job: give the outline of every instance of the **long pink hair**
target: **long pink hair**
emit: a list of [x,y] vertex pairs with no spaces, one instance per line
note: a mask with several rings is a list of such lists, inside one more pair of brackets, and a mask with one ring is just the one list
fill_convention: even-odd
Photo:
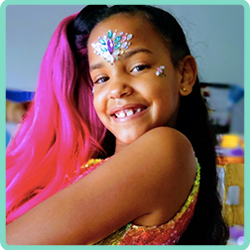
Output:
[[[67,27],[75,19],[76,15],[72,15],[62,20],[52,37],[45,55],[42,62],[37,89],[32,105],[29,110],[15,137],[7,149],[6,156],[6,223],[8,224],[30,209],[66,186],[68,181],[68,177],[72,177],[78,173],[80,166],[96,155],[102,150],[100,145],[105,136],[106,130],[98,118],[94,110],[93,105],[92,84],[86,69],[83,77],[78,73],[78,69],[74,55],[70,47],[67,36]],[[80,53],[87,54],[87,48]]]

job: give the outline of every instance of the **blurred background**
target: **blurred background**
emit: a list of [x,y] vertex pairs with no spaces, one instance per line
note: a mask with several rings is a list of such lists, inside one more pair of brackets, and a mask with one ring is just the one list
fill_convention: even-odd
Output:
[[[220,179],[218,188],[224,205],[224,213],[230,225],[230,239],[228,244],[239,245],[244,244],[244,7],[239,5],[155,5],[168,11],[177,18],[184,30],[192,53],[196,59],[203,93],[209,104],[210,110],[210,115],[218,141],[216,148],[218,156],[218,171]],[[41,61],[53,32],[62,19],[81,10],[84,5],[9,5],[6,9],[6,147],[9,142],[11,135],[14,136],[16,129],[33,98],[36,87]]]

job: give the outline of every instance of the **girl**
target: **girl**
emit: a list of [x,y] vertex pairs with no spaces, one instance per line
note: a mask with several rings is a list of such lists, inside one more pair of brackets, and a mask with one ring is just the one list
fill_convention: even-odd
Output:
[[150,6],[87,6],[77,16],[73,15],[63,20],[52,38],[42,63],[38,87],[34,101],[17,135],[7,150],[7,183],[6,200],[7,224],[6,235],[8,244],[111,244],[118,245],[215,244],[226,244],[228,237],[228,229],[222,217],[221,206],[216,189],[217,183],[214,146],[210,136],[207,109],[201,96],[195,60],[191,55],[182,30],[176,20],[167,12]]

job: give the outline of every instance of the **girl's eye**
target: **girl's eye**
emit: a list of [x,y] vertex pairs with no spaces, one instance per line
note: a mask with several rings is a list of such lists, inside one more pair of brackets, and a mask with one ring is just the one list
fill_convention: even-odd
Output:
[[132,70],[132,72],[136,72],[141,71],[145,69],[151,67],[148,65],[137,65],[139,66],[135,66]]
[[109,80],[109,77],[101,77],[97,79],[94,83],[94,84],[98,84],[103,83]]

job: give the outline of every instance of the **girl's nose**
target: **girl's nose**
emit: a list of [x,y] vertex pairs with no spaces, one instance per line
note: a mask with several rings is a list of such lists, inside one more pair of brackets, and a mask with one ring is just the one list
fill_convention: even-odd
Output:
[[122,98],[123,98],[132,94],[133,93],[133,89],[131,85],[124,79],[116,79],[118,80],[114,80],[110,85],[109,94],[109,98],[113,99]]

